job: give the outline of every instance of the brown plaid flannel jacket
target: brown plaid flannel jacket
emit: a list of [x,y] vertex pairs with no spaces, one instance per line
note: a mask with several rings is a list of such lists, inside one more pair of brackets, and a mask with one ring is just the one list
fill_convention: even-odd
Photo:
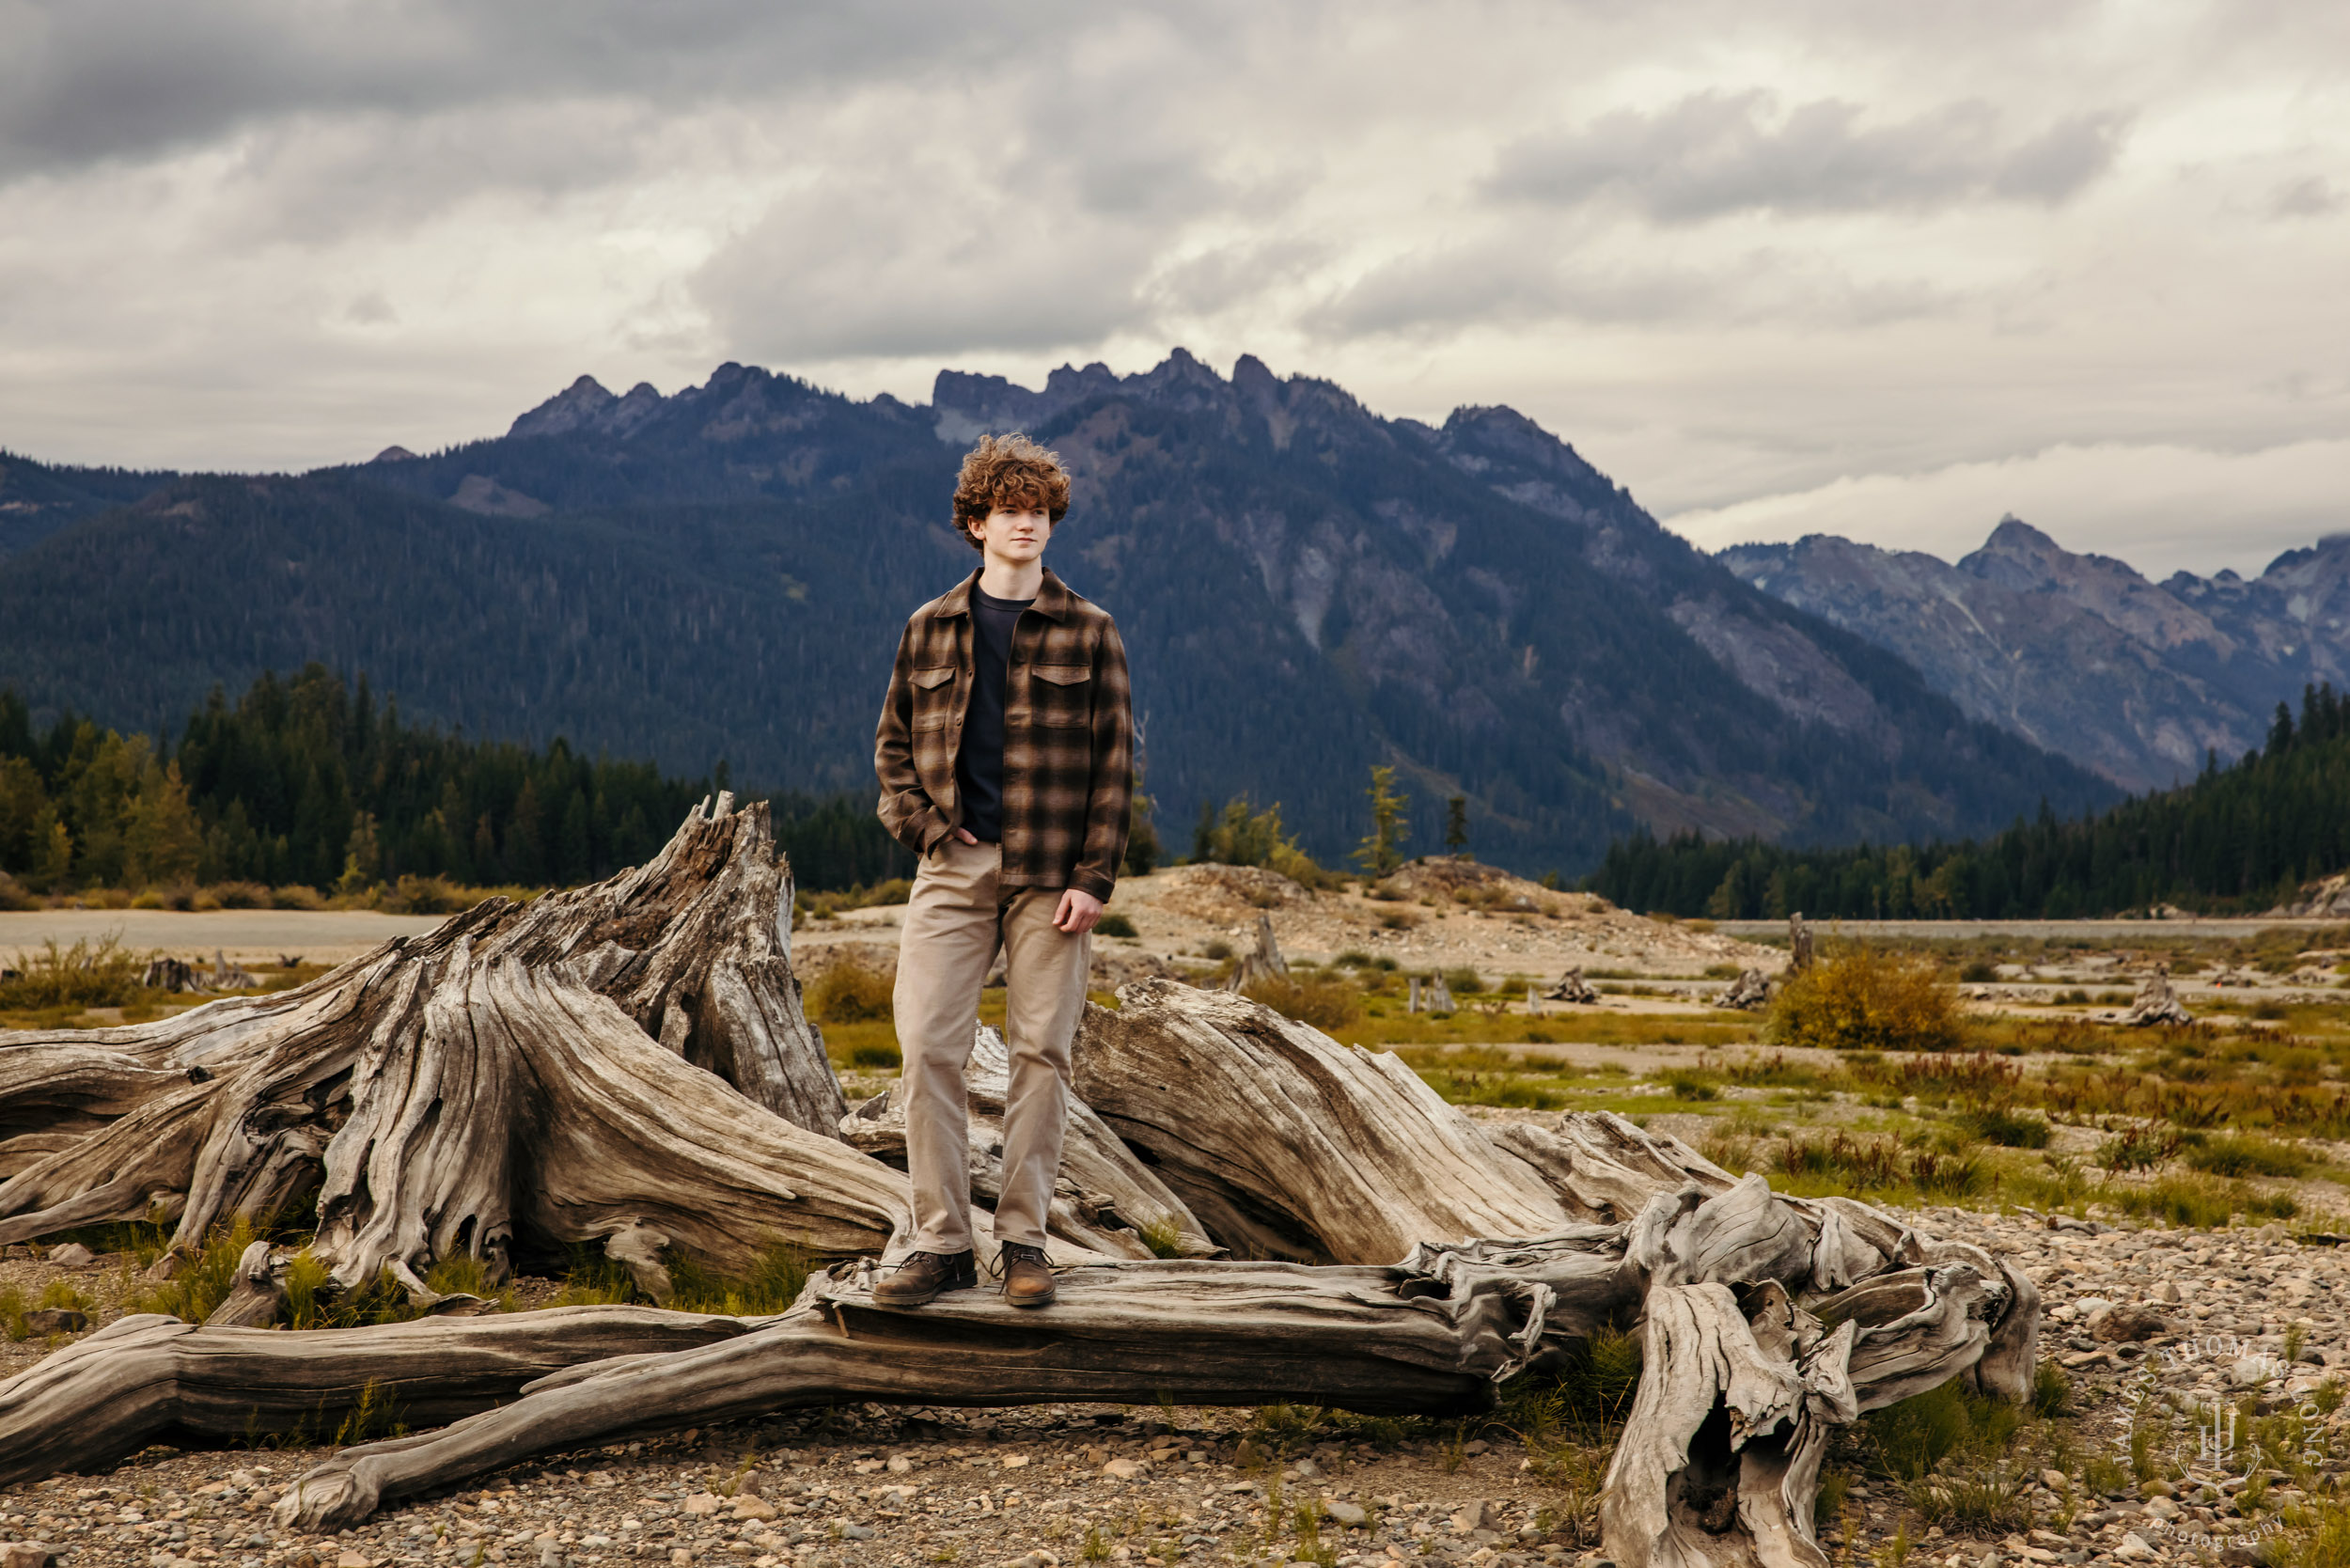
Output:
[[[1110,615],[1072,591],[1048,568],[1035,601],[1015,624],[1006,694],[1001,887],[1074,887],[1107,901],[1125,852],[1133,782],[1133,749],[1128,671],[1122,644]],[[881,787],[878,815],[894,838],[925,855],[962,821],[955,765],[973,685],[973,632],[968,599],[979,574],[976,570],[963,584],[914,612],[901,637],[876,735],[875,765]]]

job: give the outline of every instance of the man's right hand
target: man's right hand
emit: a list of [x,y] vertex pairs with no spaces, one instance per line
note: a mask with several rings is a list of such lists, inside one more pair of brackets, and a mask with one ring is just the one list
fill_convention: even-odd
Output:
[[975,845],[979,842],[967,829],[958,826],[953,830],[956,837],[963,842]]

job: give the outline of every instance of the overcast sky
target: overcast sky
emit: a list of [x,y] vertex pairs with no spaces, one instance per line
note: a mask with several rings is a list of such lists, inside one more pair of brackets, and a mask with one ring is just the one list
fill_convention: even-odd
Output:
[[1144,369],[1180,343],[1223,369],[1241,353],[1340,383],[1379,412],[1437,420],[1458,403],[1510,402],[1550,427],[1701,544],[1829,531],[1954,557],[2008,512],[2150,571],[2246,569],[2350,523],[2350,8],[2338,0],[1890,5],[1875,0],[1100,5],[648,0],[0,0],[0,447],[54,461],[288,469],[488,435],[580,373],[673,391],[729,358],[920,401],[941,365],[1039,381],[1064,360]]

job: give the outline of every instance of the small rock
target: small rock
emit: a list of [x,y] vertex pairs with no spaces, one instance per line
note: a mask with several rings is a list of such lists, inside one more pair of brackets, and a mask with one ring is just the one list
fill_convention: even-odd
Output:
[[1480,1499],[1469,1502],[1452,1515],[1449,1522],[1456,1531],[1466,1533],[1496,1527],[1498,1522],[1498,1509],[1493,1501]]
[[2157,1299],[2169,1304],[2178,1304],[2184,1300],[2184,1295],[2178,1284],[2173,1280],[2165,1280],[2156,1293]]
[[722,1500],[708,1491],[688,1496],[682,1505],[683,1513],[693,1515],[714,1515],[718,1511]]
[[371,1560],[359,1551],[345,1549],[339,1553],[336,1560],[335,1568],[374,1568]]
[[90,1325],[89,1318],[83,1312],[68,1309],[43,1309],[27,1312],[24,1320],[28,1337],[44,1336],[53,1333],[77,1334],[86,1331]]
[[2052,1467],[2044,1469],[2041,1474],[2043,1484],[2052,1491],[2060,1493],[2068,1489],[2071,1478],[2063,1471]]
[[674,1568],[688,1568],[693,1560],[691,1551],[682,1547],[672,1548],[669,1554],[669,1560]]
[[913,1462],[905,1455],[893,1455],[887,1462],[886,1468],[889,1473],[896,1474],[909,1473],[913,1468]]
[[1368,1519],[1367,1511],[1358,1505],[1348,1501],[1325,1498],[1323,1503],[1324,1511],[1327,1517],[1345,1528],[1355,1528],[1364,1525]]
[[1131,1480],[1140,1477],[1144,1472],[1144,1466],[1141,1462],[1127,1457],[1117,1457],[1109,1460],[1100,1467],[1099,1473],[1120,1480]]
[[44,1568],[54,1555],[54,1550],[47,1543],[37,1541],[0,1543],[0,1568]]
[[766,1520],[776,1518],[778,1513],[774,1506],[756,1495],[740,1495],[734,1499],[731,1513],[735,1520]]
[[1322,1472],[1311,1458],[1302,1458],[1296,1462],[1295,1472],[1298,1479],[1312,1480],[1320,1479]]
[[1029,1456],[1023,1454],[1014,1454],[1006,1457],[1002,1462],[1002,1467],[1006,1469],[1014,1469],[1026,1466],[1030,1462]]
[[1471,1456],[1480,1455],[1489,1450],[1490,1446],[1484,1439],[1473,1439],[1465,1444],[1463,1448],[1464,1454]]
[[2154,1560],[2157,1555],[2150,1544],[2135,1531],[2125,1532],[2121,1542],[2113,1550],[2112,1555],[2119,1560],[2125,1561]]
[[2145,1501],[2144,1512],[2148,1516],[2160,1520],[2169,1520],[2177,1517],[2181,1511],[2178,1504],[2169,1496],[2157,1496]]
[[876,1532],[872,1528],[856,1523],[850,1523],[842,1526],[842,1535],[844,1539],[860,1541],[874,1539]]
[[2168,1325],[2161,1317],[2150,1311],[2136,1308],[2116,1306],[2092,1317],[2090,1328],[2092,1340],[2105,1343],[2137,1342],[2151,1339],[2168,1331]]
[[51,1263],[62,1266],[79,1266],[88,1264],[95,1261],[95,1254],[86,1247],[81,1243],[69,1242],[49,1249],[48,1260]]

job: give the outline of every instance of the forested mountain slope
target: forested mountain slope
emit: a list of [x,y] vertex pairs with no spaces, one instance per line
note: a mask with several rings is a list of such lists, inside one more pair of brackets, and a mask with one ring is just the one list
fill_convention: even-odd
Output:
[[2280,704],[2264,744],[2230,767],[2215,766],[2187,787],[2139,797],[2104,812],[2067,823],[2047,809],[1983,841],[1799,850],[1758,842],[1703,842],[1685,835],[1662,841],[1642,832],[1612,847],[1587,886],[1634,909],[1730,918],[1778,918],[1797,911],[1818,918],[2060,918],[2143,912],[2167,903],[2210,913],[2254,913],[2284,904],[2301,886],[2350,868],[2350,702],[2323,685],[2305,694],[2298,721]]
[[1445,794],[1466,794],[1477,852],[1526,870],[1581,869],[1635,823],[1810,842],[1980,832],[2049,798],[2066,811],[2111,798],[2107,785],[1959,710],[1896,657],[1755,589],[1668,532],[1564,444],[1508,409],[1460,409],[1440,428],[1374,416],[1331,383],[1277,377],[1246,357],[1228,381],[1180,352],[1145,375],[1061,370],[1038,393],[993,378],[942,373],[931,406],[849,399],[739,365],[666,399],[645,386],[619,399],[585,378],[493,441],[297,477],[177,479],[129,506],[73,523],[0,563],[0,682],[123,727],[167,729],[212,689],[319,659],[399,693],[407,713],[492,738],[551,739],[694,774],[725,758],[746,786],[822,792],[868,789],[873,718],[903,616],[973,568],[977,556],[947,527],[945,498],[961,452],[978,430],[1024,427],[1070,459],[1079,496],[1048,557],[1072,587],[1115,612],[1130,644],[1152,792],[1170,825],[1235,792],[1281,803],[1310,852],[1335,860],[1359,837],[1368,767],[1393,760],[1414,800],[1415,849],[1434,848]]

